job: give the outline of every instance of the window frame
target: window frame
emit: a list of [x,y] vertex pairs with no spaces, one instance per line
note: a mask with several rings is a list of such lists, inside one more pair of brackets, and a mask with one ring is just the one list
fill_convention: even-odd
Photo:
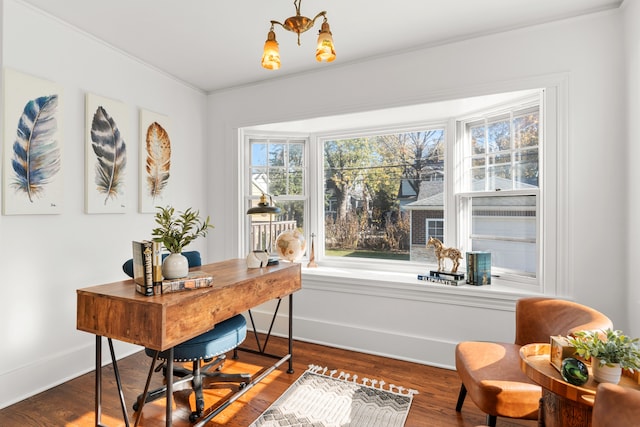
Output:
[[[318,258],[323,242],[317,231],[323,219],[322,206],[312,194],[323,194],[323,181],[318,178],[322,168],[322,161],[307,162],[308,170],[308,215],[305,231],[308,240],[310,233],[315,233],[315,256],[321,267],[316,269],[303,269],[303,276],[308,283],[321,289],[331,289],[355,292],[369,294],[375,288],[382,295],[397,295],[401,288],[414,297],[420,296],[435,301],[446,293],[456,299],[450,300],[474,305],[472,295],[484,295],[488,302],[500,306],[504,298],[510,299],[518,295],[544,294],[549,295],[567,295],[572,293],[570,257],[568,251],[571,234],[568,220],[570,211],[568,180],[569,175],[568,112],[569,77],[565,72],[521,81],[498,84],[474,93],[478,96],[544,88],[541,116],[545,126],[543,130],[544,143],[539,154],[539,161],[545,172],[539,183],[542,192],[537,207],[545,219],[539,227],[540,271],[538,285],[526,286],[500,278],[496,279],[490,287],[437,288],[427,287],[413,279],[416,271],[423,274],[425,268],[405,261],[379,262],[367,265],[348,263],[327,262]],[[320,136],[344,134],[346,132],[274,132],[275,127],[265,132],[258,131],[254,129],[239,127],[238,142],[244,142],[243,133],[262,136],[269,134],[309,137],[309,145],[305,154],[310,159],[314,156],[321,159],[322,150],[318,140]],[[445,163],[447,196],[444,203],[451,206],[456,204],[456,179],[451,179],[458,166],[449,161]],[[447,239],[453,238],[457,240],[460,233],[457,227],[450,226],[459,214],[446,208],[445,223]],[[454,137],[457,118],[447,118],[449,123],[447,140]],[[461,149],[454,141],[447,141],[445,155],[449,160],[451,150]],[[471,96],[468,90],[460,89],[450,99],[463,99]],[[430,103],[439,101],[426,99],[422,103]],[[335,284],[324,283],[323,277]],[[408,129],[410,125],[401,125],[402,129]],[[241,243],[246,240],[241,231]],[[239,179],[244,183],[244,176]]]
[[[477,113],[456,118],[456,136],[455,147],[458,157],[455,161],[455,175],[457,184],[453,190],[454,204],[458,207],[456,220],[457,234],[457,246],[463,253],[472,249],[473,235],[471,231],[473,217],[471,207],[473,199],[499,196],[504,197],[534,196],[536,201],[535,207],[536,213],[536,239],[535,258],[536,272],[534,277],[524,274],[520,274],[503,268],[492,266],[492,273],[498,281],[508,283],[513,287],[536,292],[542,291],[542,279],[544,275],[542,257],[543,226],[546,215],[541,209],[541,199],[545,192],[541,184],[550,181],[544,179],[547,172],[543,158],[546,142],[545,130],[547,126],[547,120],[555,120],[545,116],[546,90],[542,89],[537,96],[529,96],[498,105],[493,108],[483,110]],[[508,116],[512,121],[515,111],[531,108],[539,104],[538,146],[537,144],[539,180],[537,188],[524,189],[520,188],[502,189],[498,190],[488,189],[486,185],[484,190],[473,190],[469,188],[472,171],[469,163],[472,158],[479,158],[468,152],[472,149],[469,144],[470,136],[466,129],[470,125],[484,120],[489,125],[496,116]],[[485,152],[484,156],[488,158],[493,154]],[[511,131],[514,127],[510,122]]]

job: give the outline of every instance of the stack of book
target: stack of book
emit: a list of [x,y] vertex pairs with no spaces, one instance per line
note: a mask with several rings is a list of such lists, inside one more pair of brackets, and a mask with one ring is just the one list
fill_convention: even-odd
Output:
[[442,272],[444,271],[431,270],[428,275],[418,275],[418,279],[431,282],[436,283],[452,286],[460,286],[466,283],[464,273]]
[[467,276],[466,283],[472,285],[479,286],[491,284],[491,252],[475,251],[466,252]]
[[207,273],[199,271],[189,272],[187,277],[168,280],[163,279],[161,268],[162,266],[161,243],[144,240],[144,241],[132,241],[133,263],[133,278],[137,292],[146,296],[158,295],[186,290],[212,286],[213,282],[213,277]]

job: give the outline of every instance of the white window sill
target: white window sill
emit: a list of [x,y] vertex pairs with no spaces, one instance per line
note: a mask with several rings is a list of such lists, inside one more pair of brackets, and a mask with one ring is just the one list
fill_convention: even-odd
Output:
[[409,272],[375,271],[352,268],[321,266],[314,268],[308,268],[305,261],[302,266],[302,275],[303,289],[375,296],[397,299],[415,300],[447,304],[489,308],[514,311],[514,303],[517,299],[528,296],[538,296],[542,294],[513,288],[500,283],[500,279],[494,279],[492,285],[480,286],[465,285],[461,286],[450,286],[416,279],[418,274],[424,274],[424,270],[420,272]]

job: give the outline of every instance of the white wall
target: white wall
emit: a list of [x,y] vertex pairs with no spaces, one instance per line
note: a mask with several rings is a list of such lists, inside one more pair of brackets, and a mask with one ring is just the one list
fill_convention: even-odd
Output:
[[[627,295],[626,163],[623,159],[627,149],[624,126],[625,94],[622,12],[612,11],[579,18],[351,64],[340,64],[340,59],[316,72],[210,94],[209,99],[209,128],[215,149],[210,155],[209,181],[227,183],[215,190],[216,200],[227,200],[224,205],[208,200],[215,217],[224,219],[224,246],[209,245],[210,254],[218,260],[243,253],[236,235],[243,212],[238,200],[238,127],[294,120],[489,93],[501,89],[528,89],[528,82],[542,76],[567,73],[569,81],[568,120],[563,143],[568,145],[569,167],[560,171],[568,183],[560,201],[569,211],[569,228],[549,237],[566,246],[567,281],[567,296],[605,312],[620,329],[629,330],[628,306],[624,302]],[[303,272],[303,289],[296,297],[294,334],[301,339],[327,343],[442,366],[452,366],[455,342],[468,339],[513,340],[513,295],[491,295],[496,301],[469,298],[460,290],[461,298],[452,298],[450,294],[420,293],[379,277],[377,282],[355,281],[338,285],[314,273]]]
[[624,6],[624,13],[626,72],[627,89],[625,93],[626,99],[626,125],[628,148],[626,153],[628,162],[627,190],[629,205],[627,254],[628,286],[627,313],[628,312],[629,335],[636,337],[640,335],[640,286],[637,281],[638,275],[638,267],[636,263],[640,260],[640,184],[640,169],[637,164],[640,157],[640,129],[637,124],[640,116],[640,67],[640,23],[640,4],[636,1],[625,1]]
[[[0,408],[94,368],[94,336],[76,330],[76,289],[126,278],[120,267],[131,254],[131,240],[149,238],[154,215],[137,213],[138,175],[138,110],[143,108],[169,115],[172,125],[172,186],[185,188],[174,192],[171,201],[179,210],[190,206],[206,210],[206,185],[204,181],[206,100],[205,95],[74,29],[15,0],[4,0],[2,28],[2,65],[61,84],[64,88],[62,129],[63,139],[64,209],[60,215],[0,216],[0,363]],[[129,165],[127,169],[127,213],[91,215],[84,213],[84,160],[85,156],[84,125],[84,95],[88,92],[119,100],[128,105],[130,130],[125,140],[128,145]],[[118,354],[123,355],[138,347],[119,346]],[[206,254],[205,241],[197,242],[192,246]],[[208,238],[216,240],[215,231]]]

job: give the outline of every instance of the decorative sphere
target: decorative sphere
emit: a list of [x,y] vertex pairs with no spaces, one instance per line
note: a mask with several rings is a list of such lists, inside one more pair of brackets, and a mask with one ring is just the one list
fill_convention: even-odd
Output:
[[587,382],[589,375],[587,366],[581,361],[577,359],[573,358],[566,358],[562,360],[561,369],[561,374],[564,380],[574,385],[580,386]]
[[276,249],[278,254],[281,258],[292,262],[298,260],[304,255],[306,248],[306,242],[303,234],[301,230],[298,229],[294,230],[286,230],[279,234],[276,240]]

